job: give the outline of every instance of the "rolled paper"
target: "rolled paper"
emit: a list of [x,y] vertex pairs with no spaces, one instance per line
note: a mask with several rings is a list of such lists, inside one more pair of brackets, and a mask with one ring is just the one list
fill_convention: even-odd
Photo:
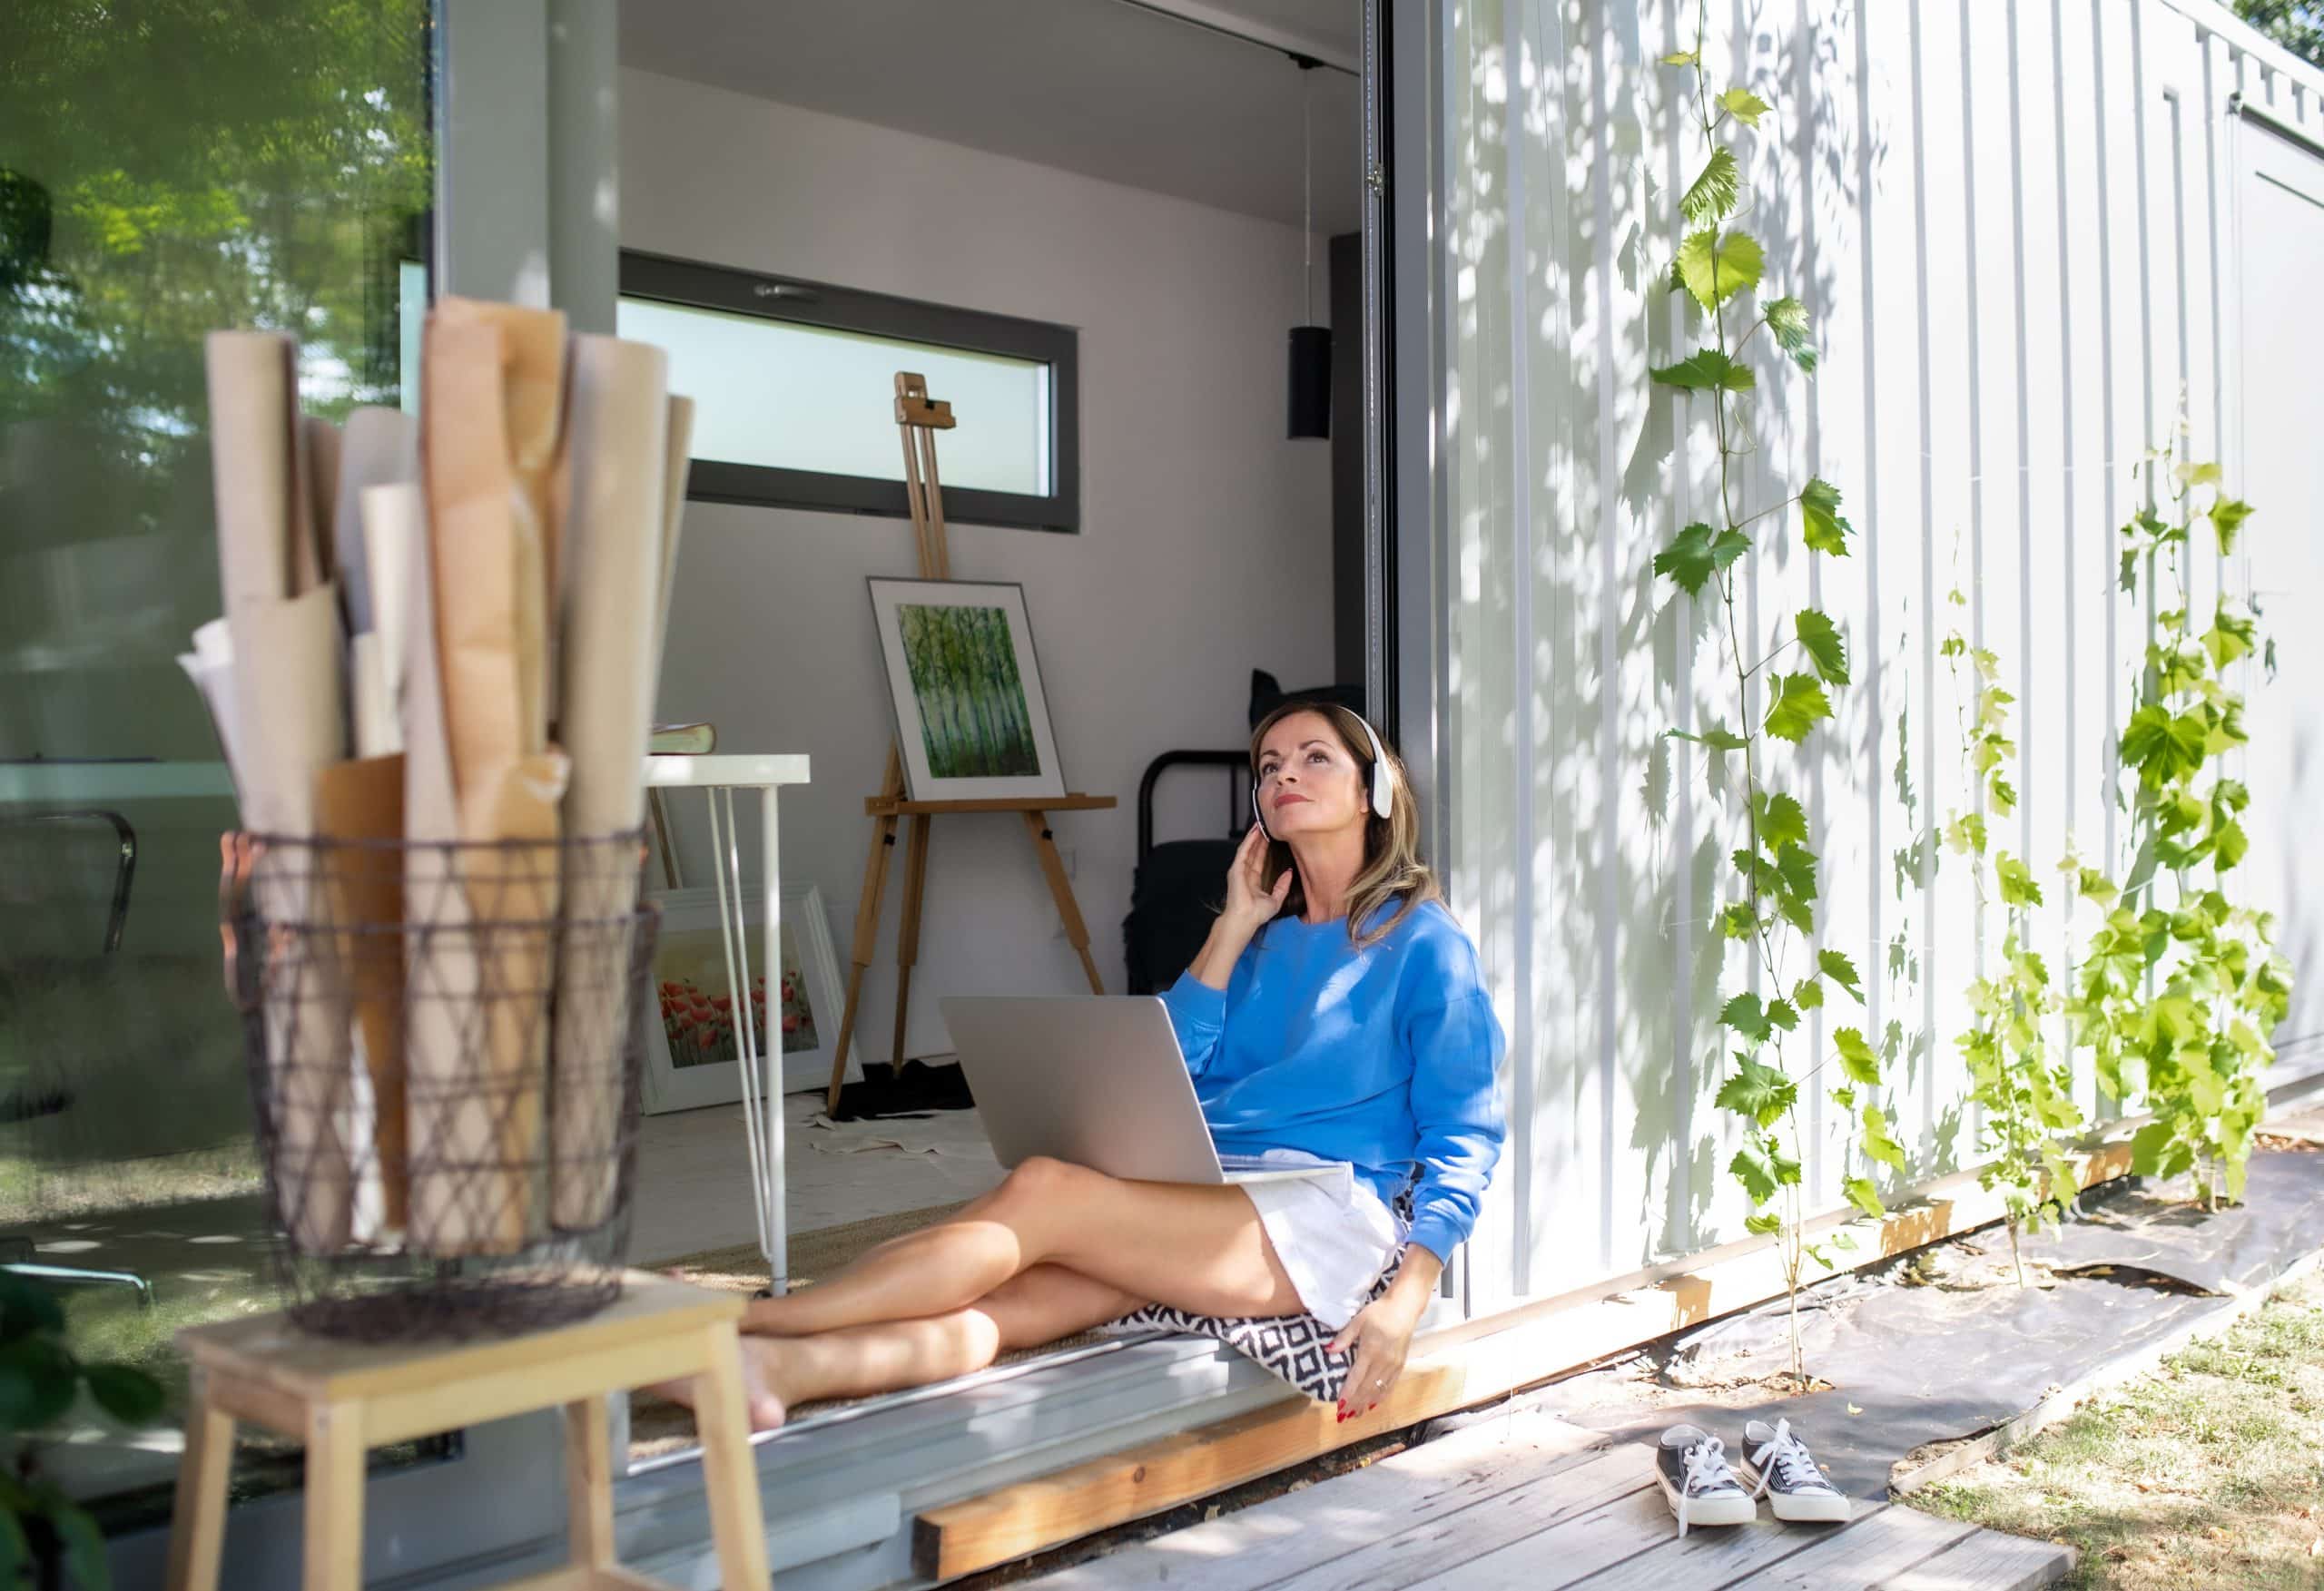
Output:
[[361,633],[350,637],[349,659],[355,749],[359,759],[381,758],[401,751],[401,727],[394,697],[387,681],[380,635]]
[[[560,859],[555,843],[566,774],[563,756],[542,746],[534,720],[542,642],[540,574],[519,521],[530,517],[514,486],[506,420],[502,330],[489,317],[437,313],[427,326],[422,438],[435,663],[459,837],[479,848],[459,852],[457,879],[427,906],[464,915],[469,967],[448,967],[411,992],[413,1007],[438,999],[482,1016],[444,1036],[414,1023],[408,1046],[412,1125],[412,1229],[414,1245],[438,1255],[511,1253],[544,1233],[535,1179],[547,1159],[544,1104]],[[460,937],[419,927],[457,957]],[[413,652],[406,658],[408,697],[420,661]]]
[[[330,938],[316,926],[326,903],[316,899],[310,859],[292,853],[258,869],[257,903],[264,922],[290,931],[270,938],[261,997],[273,1085],[275,1188],[281,1218],[295,1252],[325,1255],[344,1248],[350,1238],[350,1179],[345,1129],[350,1058],[349,993]],[[318,771],[345,755],[340,671],[340,636],[337,593],[328,583],[288,600],[245,599],[229,614],[243,827],[260,835],[301,840],[315,833],[314,782]]]
[[317,773],[315,799],[318,833],[342,842],[325,878],[330,921],[339,926],[334,954],[350,988],[354,1017],[350,1093],[340,1131],[350,1154],[355,1193],[350,1236],[371,1243],[407,1222],[407,1112],[402,1028],[404,979],[402,859],[386,842],[404,838],[404,766],[399,755],[332,763]]
[[[368,574],[369,632],[376,639],[382,684],[400,717],[410,639],[411,541],[426,535],[425,505],[416,479],[393,485],[366,486],[360,496],[361,540]],[[399,749],[404,743],[400,724],[394,739]],[[437,715],[440,730],[441,702],[437,702]]]
[[205,338],[204,355],[213,469],[212,480],[222,593],[227,613],[248,599],[280,600],[296,594],[292,579],[293,500],[299,453],[294,343],[280,332],[213,331]]
[[343,444],[343,435],[337,425],[319,416],[300,417],[300,464],[305,509],[304,522],[298,532],[293,562],[293,592],[302,593],[327,580],[336,581],[332,544],[332,527]]
[[558,589],[562,514],[556,502],[554,478],[561,464],[561,425],[565,406],[566,319],[561,312],[448,296],[438,302],[430,321],[447,326],[490,326],[499,332],[501,403],[505,466],[516,493],[517,511],[511,523],[520,564],[516,584],[519,703],[527,737],[522,752],[533,755],[547,745],[554,686],[549,672],[554,643],[553,594]]
[[[418,432],[415,419],[397,409],[368,405],[350,411],[344,427],[335,497],[328,519],[332,555],[350,634],[373,632],[401,636],[376,613],[373,589],[379,576],[369,549],[362,504],[368,489],[418,478]],[[399,577],[404,562],[399,548],[387,555],[386,563]]]
[[[575,339],[568,434],[570,474],[559,693],[562,741],[572,763],[563,825],[568,837],[595,837],[637,829],[644,819],[643,761],[649,741],[655,680],[658,605],[669,502],[665,489],[670,408],[666,357],[658,347],[585,334]],[[564,904],[569,924],[558,983],[551,1139],[555,1222],[563,1230],[587,1230],[608,1218],[616,1189],[616,1134],[622,1109],[623,1059],[630,1026],[626,937],[616,928],[635,910],[641,873],[630,860],[590,846],[568,857]]]

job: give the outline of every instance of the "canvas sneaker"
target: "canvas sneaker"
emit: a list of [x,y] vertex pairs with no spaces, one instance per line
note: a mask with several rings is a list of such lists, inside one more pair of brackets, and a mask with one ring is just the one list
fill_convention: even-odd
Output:
[[1661,1489],[1678,1521],[1681,1538],[1692,1524],[1724,1526],[1748,1524],[1756,1519],[1757,1507],[1752,1496],[1746,1492],[1728,1460],[1720,1439],[1692,1425],[1681,1424],[1664,1430],[1657,1449],[1657,1472]]
[[1747,1471],[1755,1480],[1751,1497],[1768,1496],[1772,1510],[1778,1520],[1797,1522],[1846,1522],[1850,1517],[1850,1500],[1826,1478],[1806,1444],[1783,1419],[1773,1427],[1757,1419],[1748,1422],[1744,1432]]

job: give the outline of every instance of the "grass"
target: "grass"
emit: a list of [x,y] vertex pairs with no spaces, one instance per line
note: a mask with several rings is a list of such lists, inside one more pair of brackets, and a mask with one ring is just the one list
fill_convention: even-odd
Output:
[[2217,1337],[2167,1360],[2153,1373],[2095,1399],[2063,1422],[2003,1457],[1909,1495],[1907,1504],[1941,1516],[2075,1547],[2081,1557],[2066,1586],[2112,1591],[2180,1591],[2185,1587],[2311,1588],[2324,1586],[2324,1279],[2314,1274],[2278,1291],[2261,1309]]

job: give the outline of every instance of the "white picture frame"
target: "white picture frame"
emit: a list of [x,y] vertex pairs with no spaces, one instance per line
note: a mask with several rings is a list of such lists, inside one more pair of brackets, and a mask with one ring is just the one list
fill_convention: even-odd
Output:
[[[912,800],[1058,798],[1067,793],[1020,584],[874,578],[868,581],[896,730]],[[981,649],[967,657],[943,643],[981,640]]]
[[[732,1009],[715,888],[657,892],[662,916],[647,1009],[642,1013],[645,1057],[643,1110],[650,1115],[740,1102],[744,1096],[743,1076],[731,1047],[731,1028],[714,1019],[705,1024],[729,1041],[725,1046],[686,1039],[683,1014],[673,1011],[670,983],[686,986],[717,1014],[722,1000]],[[783,1093],[826,1088],[841,1015],[842,985],[819,886],[787,882],[780,889],[780,926],[798,986],[793,1003],[803,1008],[812,1040],[783,1050]],[[760,887],[745,882],[741,892],[745,920],[746,982],[766,977]],[[761,1053],[785,1037],[778,1021],[773,1031],[759,1026]],[[851,1059],[848,1077],[861,1080],[860,1064]]]

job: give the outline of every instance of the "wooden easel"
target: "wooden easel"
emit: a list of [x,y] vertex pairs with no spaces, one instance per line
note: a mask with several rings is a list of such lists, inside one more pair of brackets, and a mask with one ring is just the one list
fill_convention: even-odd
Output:
[[[881,791],[864,804],[875,825],[856,918],[851,973],[826,1099],[826,1109],[835,1112],[858,1014],[862,981],[872,960],[888,870],[900,818],[912,819],[905,861],[891,1066],[901,1068],[910,990],[918,949],[921,912],[932,817],[945,812],[1019,813],[1068,936],[1083,966],[1092,993],[1103,994],[1102,980],[1089,950],[1089,938],[1048,820],[1049,811],[1112,810],[1116,797],[1085,796],[909,800],[901,748],[891,741]],[[921,579],[950,579],[934,434],[956,426],[949,403],[930,400],[922,376],[901,371],[895,378],[895,414],[904,450],[905,481]]]

